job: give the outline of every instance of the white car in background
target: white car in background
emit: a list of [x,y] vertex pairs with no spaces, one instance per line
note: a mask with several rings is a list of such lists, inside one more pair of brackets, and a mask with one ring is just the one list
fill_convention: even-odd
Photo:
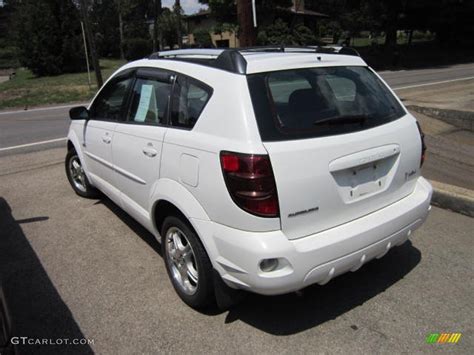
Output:
[[373,258],[380,258],[392,248],[403,243],[425,220],[429,212],[432,187],[420,174],[424,153],[423,138],[416,121],[386,84],[355,52],[345,48],[338,53],[329,53],[321,48],[251,48],[247,49],[194,49],[163,52],[125,65],[112,75],[89,106],[72,109],[65,171],[73,188],[80,196],[94,197],[99,189],[161,240],[165,264],[174,288],[183,301],[195,308],[207,306],[215,300],[235,295],[234,290],[244,290],[266,295],[276,295],[298,290],[315,283],[324,284],[342,273],[356,270]]

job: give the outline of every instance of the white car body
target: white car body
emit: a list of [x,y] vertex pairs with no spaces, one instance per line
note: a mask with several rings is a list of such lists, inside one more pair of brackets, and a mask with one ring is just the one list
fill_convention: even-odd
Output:
[[[134,68],[157,68],[188,76],[206,84],[212,89],[212,95],[191,130],[167,126],[137,125],[119,121],[73,120],[68,134],[69,144],[77,151],[89,181],[160,239],[159,221],[163,206],[171,203],[187,218],[203,244],[213,267],[229,287],[269,295],[280,294],[298,290],[315,283],[324,284],[341,273],[356,270],[373,258],[380,258],[393,247],[404,243],[414,230],[421,226],[428,214],[432,190],[430,185],[420,174],[421,142],[415,119],[396,98],[405,113],[395,120],[372,128],[344,134],[278,141],[262,141],[246,75],[292,69],[356,66],[368,67],[360,57],[347,55],[318,53],[250,53],[242,53],[247,65],[245,75],[168,57],[141,60],[126,64],[115,73],[112,78]],[[222,151],[269,156],[278,194],[279,216],[271,218],[250,214],[238,206],[230,195],[223,174],[220,157]],[[360,167],[361,174],[373,174],[362,171],[372,164],[383,171],[374,179],[367,177],[356,183],[350,175]],[[219,50],[173,52],[178,55],[201,58],[220,54]],[[261,262],[266,259],[278,259],[277,267],[270,271],[262,271]]]

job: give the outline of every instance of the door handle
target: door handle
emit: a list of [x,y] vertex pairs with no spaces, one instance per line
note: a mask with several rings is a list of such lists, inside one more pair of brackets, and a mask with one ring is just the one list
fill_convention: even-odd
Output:
[[153,148],[149,146],[147,146],[142,149],[144,150],[142,150],[145,155],[149,157],[154,157],[156,156],[158,152]]
[[111,141],[111,137],[107,135],[103,136],[102,137],[102,141],[107,144],[109,144]]

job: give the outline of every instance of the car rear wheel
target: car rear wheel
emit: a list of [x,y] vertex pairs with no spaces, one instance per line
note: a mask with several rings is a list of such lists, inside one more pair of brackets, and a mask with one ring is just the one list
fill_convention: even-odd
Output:
[[79,157],[75,150],[69,150],[66,156],[65,162],[66,174],[69,181],[73,189],[76,193],[82,197],[90,198],[94,198],[98,197],[98,191],[92,186],[90,184],[86,175]]
[[203,308],[210,305],[214,300],[214,292],[212,280],[212,266],[205,250],[196,234],[188,222],[181,217],[173,216],[169,216],[164,221],[162,229],[162,250],[167,271],[173,286],[179,296],[185,303],[194,308]]

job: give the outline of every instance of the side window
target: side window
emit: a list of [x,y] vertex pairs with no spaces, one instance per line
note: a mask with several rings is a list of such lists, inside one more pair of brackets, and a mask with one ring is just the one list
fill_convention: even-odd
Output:
[[125,78],[120,80],[114,81],[107,84],[96,99],[93,104],[91,111],[93,119],[98,119],[115,120],[119,121],[124,119],[124,105],[126,102],[128,90],[131,83],[132,78]]
[[192,129],[208,101],[212,93],[212,89],[196,80],[180,75],[177,79],[175,85],[175,90],[173,96],[173,102],[170,125],[177,127],[187,128]]
[[129,120],[137,123],[154,124],[164,124],[165,122],[168,108],[168,104],[172,86],[170,83],[159,81],[155,79],[148,79],[138,78],[135,83],[132,93]]

